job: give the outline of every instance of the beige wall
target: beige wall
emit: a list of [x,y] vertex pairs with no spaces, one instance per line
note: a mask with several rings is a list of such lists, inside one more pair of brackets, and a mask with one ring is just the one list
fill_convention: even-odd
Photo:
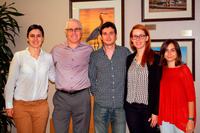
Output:
[[[45,40],[42,49],[49,53],[50,51],[55,44],[65,41],[66,39],[64,32],[65,23],[69,17],[69,0],[16,0],[16,4],[14,5],[18,10],[26,15],[17,19],[20,25],[22,26],[20,34],[20,38],[16,37],[16,41],[17,47],[10,46],[14,54],[17,51],[25,49],[28,45],[26,41],[26,33],[27,29],[30,25],[35,23],[43,26],[45,33]],[[195,64],[196,82],[195,80],[196,94],[196,99],[200,102],[200,90],[197,88],[200,88],[200,81],[199,83],[200,77],[199,73],[200,67],[200,61],[196,58],[200,56],[200,45],[199,47],[200,41],[200,18],[199,14],[200,10],[197,5],[200,5],[200,0],[195,0],[195,10],[196,14],[195,17],[195,21],[178,21],[160,22],[142,23],[143,24],[156,24],[157,28],[155,31],[150,31],[151,37],[153,39],[181,38],[188,38],[188,37],[183,37],[179,36],[180,30],[192,30],[192,37],[189,38],[195,38],[195,55],[196,59]],[[125,0],[125,46],[130,48],[129,43],[129,33],[131,28],[136,24],[141,23],[141,5],[141,0]],[[53,109],[52,98],[55,91],[55,85],[50,83],[49,86],[48,96],[48,100],[50,108],[50,119],[52,114]],[[197,101],[197,113],[200,111],[200,105]],[[196,126],[195,133],[200,132],[200,127]],[[200,125],[200,117],[198,114],[197,121],[197,125]],[[13,3],[13,0],[6,0],[7,4]],[[47,133],[49,133],[49,122],[47,128]],[[1,6],[4,2],[0,0]],[[17,131],[15,130],[12,132],[14,133]]]
[[[12,43],[10,46],[13,52],[14,53],[21,50],[25,49],[28,45],[27,41],[26,40],[26,34],[28,27],[32,24],[39,24],[44,28],[45,38],[42,48],[45,52],[50,52],[54,45],[60,42],[64,42],[66,40],[65,33],[65,22],[68,20],[69,16],[69,1],[67,0],[15,0],[15,4],[14,7],[20,12],[25,14],[25,16],[17,18],[16,19],[18,22],[20,26],[22,26],[20,33],[20,38],[15,36],[16,40],[16,47],[13,47]],[[49,120],[52,116],[53,108],[54,107],[52,103],[52,98],[55,91],[55,85],[50,83],[49,84],[48,97],[48,101],[50,109],[50,113]],[[49,123],[48,121],[46,133],[50,133],[50,130]],[[7,4],[9,4],[13,2],[13,0],[6,0]],[[14,127],[12,133],[17,133],[15,128]],[[1,6],[4,2],[1,0],[0,4]]]

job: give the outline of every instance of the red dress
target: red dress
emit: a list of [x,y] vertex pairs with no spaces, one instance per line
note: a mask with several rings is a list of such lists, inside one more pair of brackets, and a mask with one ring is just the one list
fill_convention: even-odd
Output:
[[188,121],[189,112],[188,109],[188,102],[190,102],[194,101],[194,116],[195,120],[194,123],[196,123],[196,102],[194,84],[193,77],[189,69],[186,65],[185,65],[175,68],[168,68],[167,66],[163,66],[162,79],[161,77],[160,85],[160,89],[159,108],[158,121],[158,125],[162,125],[162,121],[169,122],[170,124],[174,124],[176,127],[185,132],[186,132],[186,125]]

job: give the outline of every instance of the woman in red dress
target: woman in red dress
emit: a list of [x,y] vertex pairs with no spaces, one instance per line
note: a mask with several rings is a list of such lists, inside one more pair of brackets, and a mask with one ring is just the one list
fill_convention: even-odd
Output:
[[161,77],[160,88],[159,110],[158,121],[158,125],[160,125],[160,127],[161,133],[192,133],[194,130],[196,119],[196,115],[195,90],[194,86],[193,77],[187,65],[183,65],[183,63],[181,59],[182,57],[180,47],[176,40],[168,39],[163,43],[161,47],[160,53],[161,59],[159,64],[163,66],[162,79]]

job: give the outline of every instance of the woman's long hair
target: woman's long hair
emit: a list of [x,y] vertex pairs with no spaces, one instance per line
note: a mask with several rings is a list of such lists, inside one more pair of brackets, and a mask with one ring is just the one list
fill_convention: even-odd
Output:
[[132,41],[132,33],[135,29],[139,29],[144,31],[146,36],[150,37],[149,38],[148,41],[146,41],[145,51],[144,51],[141,63],[141,64],[144,68],[145,64],[153,65],[151,64],[153,64],[155,52],[151,49],[151,40],[150,35],[148,29],[144,26],[140,24],[136,24],[138,25],[135,25],[132,29],[130,33],[130,42],[131,48],[134,50],[132,51],[136,51],[136,47],[134,45]]
[[164,55],[167,49],[168,45],[172,43],[174,45],[177,55],[177,57],[175,61],[175,66],[179,66],[183,64],[182,61],[182,56],[180,47],[177,41],[173,39],[168,39],[164,41],[161,47],[160,52],[160,58],[161,56],[160,61],[159,65],[161,66],[166,65],[167,65],[167,62],[165,58],[164,59]]

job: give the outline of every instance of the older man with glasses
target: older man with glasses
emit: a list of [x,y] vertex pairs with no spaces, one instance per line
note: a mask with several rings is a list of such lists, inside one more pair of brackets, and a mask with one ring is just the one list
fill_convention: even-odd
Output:
[[68,133],[70,120],[70,117],[72,117],[73,123],[73,133],[88,133],[89,129],[91,110],[91,103],[90,94],[88,88],[90,85],[90,81],[88,77],[88,70],[90,57],[90,53],[94,50],[91,46],[80,41],[82,33],[82,27],[80,21],[74,19],[70,19],[66,24],[65,34],[66,32],[67,41],[56,45],[52,50],[51,53],[53,57],[55,68],[56,66],[56,78],[55,85],[57,89],[53,97],[54,109],[52,116],[53,120],[54,129],[56,133]]

